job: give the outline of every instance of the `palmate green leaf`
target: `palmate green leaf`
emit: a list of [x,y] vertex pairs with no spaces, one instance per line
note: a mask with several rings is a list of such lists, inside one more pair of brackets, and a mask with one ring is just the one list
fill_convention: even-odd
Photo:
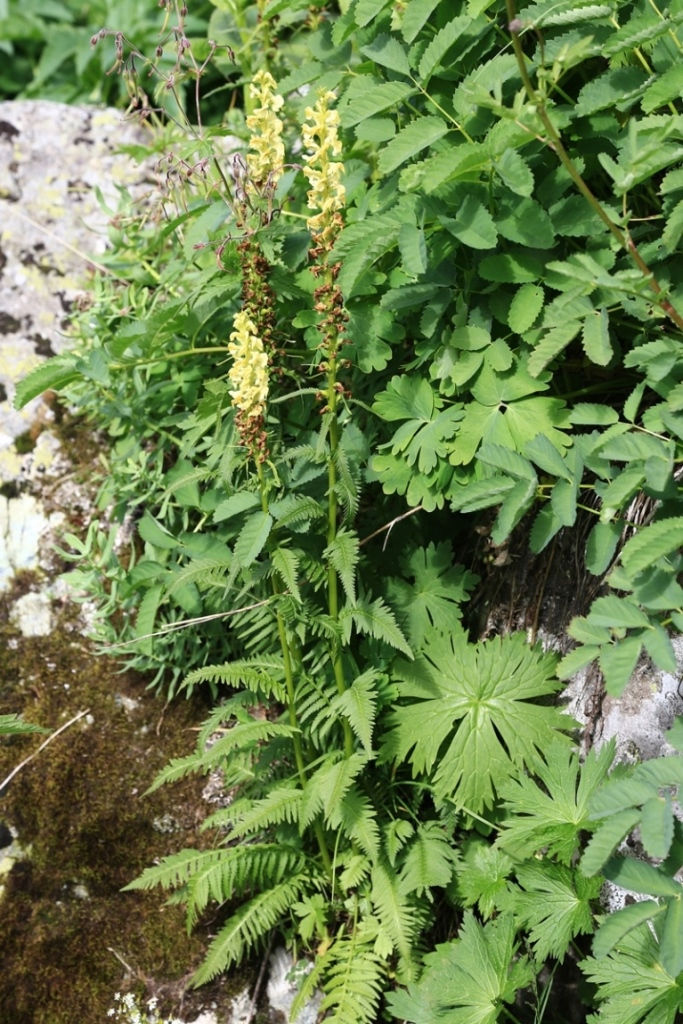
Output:
[[581,970],[597,988],[596,995],[599,1005],[599,1015],[592,1017],[592,1024],[676,1024],[679,1012],[683,1007],[683,976],[673,976],[664,968],[658,942],[646,923],[634,929],[619,942],[619,948],[602,959],[586,958],[580,964]]
[[434,793],[441,802],[447,800],[478,814],[493,803],[496,790],[517,768],[537,766],[541,750],[546,749],[558,731],[570,729],[572,724],[558,709],[526,703],[554,692],[559,685],[554,678],[555,657],[529,647],[522,633],[476,644],[468,644],[462,631],[453,631],[450,636],[434,632],[422,655],[413,664],[399,663],[396,674],[405,681],[406,696],[420,698],[403,704],[392,715],[393,728],[385,741],[384,756],[400,762],[410,760],[414,775],[433,771]]
[[452,842],[446,834],[442,826],[435,822],[427,822],[419,826],[414,837],[409,843],[406,856],[400,872],[399,891],[403,894],[414,892],[419,896],[433,887],[446,888],[453,878],[455,865],[455,851]]
[[513,916],[506,913],[482,926],[467,910],[457,940],[443,944],[425,958],[425,969],[418,984],[409,986],[407,991],[396,991],[387,997],[388,1007],[395,1017],[411,1024],[435,1024],[441,1020],[448,1024],[496,1024],[503,1009],[502,1004],[513,1002],[517,990],[529,983],[535,972],[526,957],[518,957]]
[[658,521],[642,529],[628,541],[621,553],[621,559],[624,567],[630,576],[634,577],[645,569],[653,565],[660,558],[666,557],[683,546],[683,517],[676,517]]
[[386,390],[378,395],[372,409],[380,416],[390,421],[403,419],[408,420],[395,431],[393,439],[380,447],[384,449],[390,448],[393,455],[403,454],[409,465],[417,464],[417,469],[422,473],[428,473],[436,467],[439,460],[448,455],[448,442],[458,429],[456,425],[463,417],[462,405],[457,404],[441,410],[442,401],[424,378],[413,379],[405,377],[393,377]]
[[447,541],[438,545],[430,544],[426,547],[420,547],[401,560],[401,569],[405,578],[412,579],[412,583],[393,577],[388,582],[387,595],[401,626],[407,634],[411,645],[416,648],[420,647],[431,629],[447,630],[454,621],[462,617],[460,606],[467,599],[468,593],[476,584],[478,578],[460,566],[453,566],[453,554],[451,544]]
[[571,863],[580,843],[580,834],[588,829],[598,827],[590,822],[590,802],[606,777],[614,757],[615,745],[613,740],[596,753],[592,748],[582,765],[576,752],[566,743],[555,740],[544,753],[545,761],[539,762],[535,770],[535,775],[542,785],[527,775],[509,778],[499,789],[506,811],[496,845],[517,858],[530,858],[543,849],[567,866]]
[[499,898],[506,888],[506,881],[513,869],[513,861],[502,850],[498,849],[482,838],[475,836],[464,841],[461,848],[461,859],[458,865],[454,889],[457,900],[465,907],[470,907],[476,904],[484,921],[494,913]]
[[562,961],[572,940],[578,935],[592,933],[594,929],[591,902],[598,899],[602,885],[602,879],[587,879],[567,866],[545,862],[540,863],[528,862],[518,868],[516,875],[520,888],[514,887],[500,901],[501,908],[513,910],[517,924],[529,930],[529,938],[537,961],[541,962],[551,957]]
[[450,129],[449,125],[439,117],[426,115],[414,121],[409,122],[381,151],[378,163],[380,173],[388,175],[417,153],[431,145],[446,134]]

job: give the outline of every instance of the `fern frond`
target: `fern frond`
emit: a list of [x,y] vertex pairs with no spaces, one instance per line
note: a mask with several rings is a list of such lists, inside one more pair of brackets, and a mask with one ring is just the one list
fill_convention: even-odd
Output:
[[401,981],[410,981],[415,977],[416,969],[412,953],[418,921],[417,909],[400,893],[399,881],[395,872],[388,863],[378,863],[372,869],[372,898],[378,917],[401,960]]
[[197,987],[207,982],[243,959],[245,955],[257,945],[262,938],[277,926],[310,883],[309,875],[299,874],[286,881],[266,890],[242,906],[227,922],[210,945],[204,962],[193,977],[192,984]]
[[334,456],[334,461],[337,471],[336,493],[342,505],[345,518],[352,522],[358,513],[359,503],[358,483],[350,467],[347,454],[340,445],[336,450]]
[[332,706],[333,712],[343,714],[347,719],[353,731],[362,744],[366,753],[369,757],[373,757],[372,744],[372,736],[377,710],[376,706],[377,696],[374,684],[380,674],[376,669],[369,669],[356,678],[350,687],[335,697]]
[[376,811],[370,799],[355,785],[349,789],[344,798],[341,807],[341,815],[342,825],[346,833],[367,855],[374,862],[378,859],[380,843],[379,831],[376,818]]
[[283,685],[284,671],[281,658],[274,656],[255,656],[251,658],[241,659],[219,665],[205,666],[194,670],[185,677],[182,685],[193,687],[200,683],[209,682],[218,683],[237,688],[245,688],[264,697],[274,696],[279,701],[284,700],[284,689]]
[[309,780],[304,790],[301,815],[301,828],[306,827],[321,810],[328,825],[332,828],[338,828],[342,820],[342,801],[355,780],[367,763],[367,756],[357,752],[348,758],[338,759],[338,751],[333,751]]
[[201,851],[186,849],[163,858],[159,864],[144,869],[140,876],[124,887],[123,891],[136,890],[140,889],[147,890],[159,886],[165,889],[177,888],[187,883],[194,873],[201,870],[209,863],[214,863],[225,851],[219,850]]
[[356,605],[356,568],[359,557],[359,540],[357,534],[353,531],[341,528],[338,532],[333,542],[325,549],[324,558],[329,561],[341,580],[347,598],[351,605]]
[[[297,788],[283,786],[271,790],[265,798],[255,801],[247,801],[251,806],[237,816],[233,816],[230,834],[230,839],[264,831],[268,828],[286,821],[290,823],[297,823],[300,815],[303,792]],[[229,813],[232,809],[234,814],[234,808],[226,808]]]
[[147,791],[150,794],[164,784],[175,781],[194,772],[208,772],[221,766],[223,761],[236,750],[242,750],[260,742],[277,737],[291,737],[294,731],[289,725],[262,720],[249,719],[243,722],[238,722],[231,726],[218,741],[208,748],[179,759],[174,759],[161,771]]
[[330,1012],[326,1019],[331,1024],[372,1024],[376,1021],[379,1001],[385,987],[386,965],[367,944],[361,943],[356,933],[338,938],[324,958],[325,962],[322,970],[324,998],[320,1009]]
[[220,855],[212,860],[207,859],[200,870],[193,872],[186,886],[187,916],[188,931],[195,925],[199,916],[211,900],[220,903],[232,899],[236,895],[241,896],[248,892],[269,889],[304,869],[305,861],[304,854],[280,844],[244,844],[239,846],[232,846],[213,852]]
[[173,594],[177,590],[191,583],[202,589],[224,585],[233,559],[229,548],[224,545],[225,550],[223,553],[194,559],[187,565],[175,572],[168,588],[169,594]]

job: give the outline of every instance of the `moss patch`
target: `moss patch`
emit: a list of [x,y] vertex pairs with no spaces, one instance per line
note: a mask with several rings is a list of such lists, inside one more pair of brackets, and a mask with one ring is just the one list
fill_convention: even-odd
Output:
[[[65,612],[53,637],[18,638],[8,623],[8,608],[26,585],[25,579],[0,604],[0,646],[4,651],[0,672],[0,704],[5,712],[21,712],[29,720],[54,729],[87,707],[90,713],[57,738],[15,777],[0,798],[0,819],[17,829],[22,846],[31,845],[31,859],[14,865],[1,906],[0,953],[0,1004],[3,1024],[104,1024],[115,991],[134,990],[143,997],[158,995],[164,1014],[183,1012],[191,1019],[214,1002],[225,1013],[230,987],[239,989],[248,979],[219,983],[185,995],[189,976],[201,961],[211,921],[188,938],[181,908],[164,906],[161,893],[121,893],[120,889],[154,859],[187,846],[200,847],[212,841],[197,829],[207,810],[201,799],[202,779],[191,779],[145,798],[144,791],[169,759],[188,753],[195,744],[193,727],[207,710],[189,701],[165,707],[145,690],[143,681],[129,673],[121,674],[115,664],[94,657]],[[5,739],[0,746],[0,779],[41,743],[43,736]]]

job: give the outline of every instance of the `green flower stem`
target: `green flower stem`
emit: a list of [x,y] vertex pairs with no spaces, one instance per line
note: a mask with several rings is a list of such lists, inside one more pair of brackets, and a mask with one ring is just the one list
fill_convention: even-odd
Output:
[[514,0],[506,0],[507,15],[512,44],[523,84],[529,100],[535,107],[548,135],[549,143],[577,188],[623,249],[629,254],[655,294],[657,304],[679,329],[683,331],[683,318],[669,301],[648,265],[643,259],[631,237],[616,225],[595,195],[591,191],[567,152],[558,133],[547,112],[544,100],[533,86],[527,69],[526,60],[519,37],[519,30],[512,27],[516,21],[516,14]]
[[[289,723],[293,730],[292,740],[296,765],[302,788],[304,788],[308,780],[301,739],[301,731],[297,721],[293,662],[284,622],[280,610],[276,609],[277,628],[283,657]],[[332,877],[333,865],[327,846],[321,821],[317,818],[314,828],[323,864],[327,873]],[[267,514],[269,510],[265,477],[262,463],[258,461],[257,466],[262,510]],[[272,589],[276,597],[280,592],[277,579],[272,577]]]
[[[337,338],[331,340],[328,355],[327,386],[327,401],[329,420],[328,498],[328,520],[327,543],[328,548],[336,541],[338,515],[336,455],[339,443],[339,428],[337,408],[338,396],[336,385],[337,354],[336,350]],[[337,573],[331,561],[328,559],[328,608],[331,619],[337,624],[339,617],[339,583]],[[347,689],[344,671],[341,648],[338,637],[332,641],[332,662],[338,693],[343,694]],[[343,718],[345,756],[350,758],[354,749],[353,736],[348,720]],[[331,274],[328,270],[329,284],[334,287]]]

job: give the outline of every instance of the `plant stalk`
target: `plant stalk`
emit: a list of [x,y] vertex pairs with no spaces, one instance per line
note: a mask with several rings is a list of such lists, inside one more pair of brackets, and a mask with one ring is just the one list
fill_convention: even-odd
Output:
[[534,105],[551,141],[551,146],[556,152],[561,163],[578,189],[620,245],[630,256],[649,284],[656,297],[656,303],[669,318],[683,331],[683,318],[666,297],[654,274],[640,254],[630,235],[624,232],[616,225],[595,195],[591,191],[567,152],[558,133],[547,112],[544,101],[534,87],[529,75],[526,64],[526,58],[521,45],[518,28],[512,28],[516,23],[516,14],[514,0],[506,0],[508,24],[514,51],[524,87],[530,101]]
[[[278,633],[283,659],[289,723],[293,730],[292,741],[297,769],[302,789],[306,786],[308,779],[301,738],[301,732],[297,720],[293,664],[284,621],[280,610],[276,608],[276,617]],[[319,819],[313,824],[322,860],[327,873],[332,876],[332,862],[325,839],[322,824]],[[267,514],[269,510],[266,485],[262,462],[257,461],[257,466],[262,510]],[[273,575],[272,582],[273,593],[277,596],[280,592],[277,580]]]

